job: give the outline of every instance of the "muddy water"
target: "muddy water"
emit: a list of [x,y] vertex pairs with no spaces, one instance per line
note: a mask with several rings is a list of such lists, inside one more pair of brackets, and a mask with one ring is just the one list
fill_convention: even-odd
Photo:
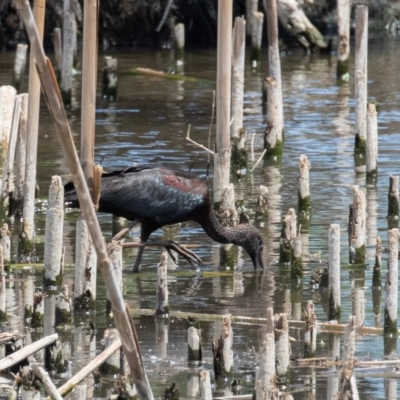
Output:
[[[155,233],[152,237],[166,237],[197,244],[195,251],[206,263],[198,270],[181,260],[177,266],[170,262],[169,281],[171,310],[264,317],[266,308],[273,305],[275,312],[286,312],[299,319],[308,300],[314,300],[318,319],[327,321],[327,300],[309,287],[310,274],[318,267],[325,267],[328,256],[328,229],[331,223],[340,224],[342,249],[342,319],[345,323],[352,312],[352,294],[358,291],[365,304],[365,325],[370,326],[383,322],[383,294],[380,302],[374,304],[371,287],[376,235],[382,236],[383,247],[387,245],[387,195],[390,174],[399,175],[400,127],[400,83],[399,78],[400,42],[387,38],[371,42],[369,57],[369,97],[380,103],[379,128],[379,174],[376,183],[366,185],[365,169],[356,166],[353,156],[354,136],[354,83],[338,86],[335,77],[336,57],[315,55],[307,57],[300,53],[287,54],[282,59],[285,123],[285,141],[282,161],[260,163],[253,174],[234,179],[237,199],[243,201],[249,215],[253,220],[258,185],[263,184],[269,187],[269,223],[260,228],[266,244],[268,269],[263,273],[254,272],[248,256],[239,248],[234,268],[221,265],[219,248],[195,224],[189,223]],[[207,144],[215,76],[216,57],[213,50],[188,51],[185,56],[185,74],[203,79],[196,83],[122,74],[129,68],[137,66],[166,70],[175,69],[172,54],[166,51],[128,50],[114,55],[119,61],[119,94],[116,102],[97,99],[95,160],[107,169],[125,167],[132,163],[157,162],[188,168],[206,178],[207,154],[184,139],[191,123],[191,138],[203,144]],[[211,342],[216,328],[215,323],[201,323],[204,360],[200,366],[188,365],[184,321],[173,318],[157,321],[152,317],[136,316],[135,320],[147,371],[155,394],[158,398],[167,384],[176,382],[183,398],[194,396],[198,371],[203,368],[212,369]],[[311,261],[305,262],[305,280],[294,284],[288,280],[288,266],[278,264],[280,220],[289,207],[297,207],[298,156],[306,153],[312,166],[311,173],[312,217],[302,228],[303,251]],[[42,260],[45,201],[51,176],[57,174],[68,180],[68,172],[46,106],[42,103],[39,151],[38,181],[41,188],[37,218],[37,258]],[[133,264],[135,250],[124,251],[124,295],[131,308],[155,308],[156,271],[161,250],[147,249],[139,276],[128,273]],[[105,318],[105,289],[99,276],[97,312],[93,318],[98,330],[93,336],[81,328],[81,318],[76,318],[74,332],[60,332],[71,363],[71,373],[78,371],[101,347],[100,341],[108,324]],[[360,185],[367,194],[367,268],[359,270],[348,266],[347,223],[353,185]],[[266,117],[262,108],[261,86],[268,67],[263,60],[256,68],[247,65],[245,87],[245,126],[250,134],[255,133],[255,160],[261,154]],[[244,393],[252,392],[260,333],[260,325],[234,325],[234,377],[242,379]],[[309,398],[324,399],[337,377],[336,370],[310,369],[292,367],[288,386],[296,399]],[[370,373],[357,376],[360,398],[386,398],[385,389],[398,394],[397,381]],[[9,278],[24,278],[8,283],[12,329],[23,329],[22,315],[24,282],[32,276],[29,272],[25,275],[13,270]],[[358,336],[355,356],[360,360],[384,359],[385,355],[383,337]],[[67,212],[65,226],[66,263],[73,263],[76,212]],[[330,356],[336,348],[342,348],[342,336],[319,334],[316,356]],[[0,84],[9,84],[13,54],[2,54],[0,58]],[[291,330],[293,359],[304,356],[303,331]],[[112,379],[104,379],[101,385],[93,386],[93,380],[88,380],[90,396],[105,397],[112,386]],[[77,99],[68,117],[78,144],[80,107]],[[110,215],[99,215],[105,236],[111,238],[112,225]],[[230,378],[215,385],[216,394],[229,393]],[[68,267],[64,278],[72,292],[73,270]],[[34,274],[34,286],[41,287],[41,270]],[[32,340],[42,336],[43,332],[31,332]],[[81,92],[78,75],[75,92]],[[51,322],[47,322],[47,333],[52,331]],[[54,377],[58,384],[67,377]],[[386,259],[385,253],[381,259],[385,271]],[[390,357],[396,357],[396,349],[392,349]]]

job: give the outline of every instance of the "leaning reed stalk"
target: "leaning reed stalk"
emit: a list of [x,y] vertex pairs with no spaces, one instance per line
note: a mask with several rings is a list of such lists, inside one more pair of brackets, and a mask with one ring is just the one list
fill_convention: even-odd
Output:
[[[29,80],[28,121],[27,131],[29,132],[27,137],[25,175],[23,201],[23,231],[26,236],[23,252],[27,253],[31,250],[34,233],[34,226],[35,200],[36,186],[37,154],[39,123],[39,115],[41,87],[40,81],[35,64],[35,53],[30,48]],[[36,0],[34,3],[34,9],[33,11],[35,23],[38,31],[38,40],[41,45],[43,38],[45,11],[46,0]]]
[[[114,273],[120,288],[121,292],[123,291],[123,264],[122,245],[121,241],[112,240],[108,245],[108,251],[111,261],[113,265]],[[107,292],[106,311],[108,315],[111,311],[112,305],[109,299],[108,293]]]
[[340,282],[340,226],[336,224],[331,224],[329,231],[329,305],[328,318],[332,320],[333,319],[339,320],[341,315],[341,305]]
[[366,126],[367,108],[367,68],[368,46],[368,7],[365,5],[356,5],[356,28],[355,51],[355,95],[356,107],[355,111],[356,117],[356,129],[355,152],[359,154],[365,154],[367,130]]
[[124,349],[139,396],[143,399],[153,400],[153,396],[142,360],[134,323],[129,313],[129,309],[124,301],[114,276],[113,269],[90,196],[74,145],[73,139],[57,85],[53,78],[51,63],[45,56],[38,34],[29,5],[28,0],[19,0],[20,7],[20,14],[24,21],[31,44],[31,50],[36,59],[37,67],[55,125],[74,184],[77,192],[80,205],[87,221],[89,230],[99,258],[102,275],[113,306],[114,321],[120,333]]
[[399,238],[399,229],[391,229],[388,232],[389,245],[388,243],[388,271],[386,276],[385,293],[386,291],[385,302],[384,331],[385,334],[389,334],[397,332],[398,297],[398,254],[399,246],[398,242]]

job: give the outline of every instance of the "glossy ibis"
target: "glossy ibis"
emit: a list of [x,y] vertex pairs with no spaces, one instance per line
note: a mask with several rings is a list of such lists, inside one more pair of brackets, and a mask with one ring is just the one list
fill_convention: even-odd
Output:
[[[258,230],[249,224],[242,224],[232,227],[224,227],[218,220],[213,211],[209,191],[204,182],[194,174],[177,169],[156,165],[144,165],[140,166],[133,166],[126,169],[102,174],[100,199],[98,211],[112,214],[116,216],[124,217],[132,222],[129,229],[124,230],[124,234],[136,224],[141,223],[141,230],[140,239],[144,244],[152,233],[163,226],[192,220],[200,224],[209,237],[219,243],[230,243],[244,247],[251,259],[255,269],[259,268],[264,269],[263,248],[263,241]],[[78,199],[72,182],[65,185],[65,201],[72,207],[79,207]],[[181,254],[190,262],[195,262],[200,259],[190,251],[186,249]],[[140,247],[133,270],[137,273],[144,248]]]

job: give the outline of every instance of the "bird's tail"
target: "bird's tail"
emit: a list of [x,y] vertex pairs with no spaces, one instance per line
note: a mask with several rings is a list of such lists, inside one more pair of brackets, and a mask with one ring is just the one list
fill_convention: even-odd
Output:
[[71,181],[64,185],[64,201],[66,206],[68,207],[75,208],[79,208],[79,202],[75,188],[73,182]]

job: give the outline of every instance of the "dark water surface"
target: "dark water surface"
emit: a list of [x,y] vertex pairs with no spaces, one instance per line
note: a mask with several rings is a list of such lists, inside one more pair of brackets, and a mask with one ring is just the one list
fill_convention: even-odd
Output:
[[[261,162],[253,174],[238,180],[234,178],[237,199],[242,200],[253,221],[258,185],[263,184],[269,188],[269,223],[260,228],[266,244],[267,271],[255,273],[248,255],[239,249],[234,269],[220,266],[220,247],[211,241],[197,225],[191,223],[157,232],[153,237],[167,237],[183,242],[195,242],[199,247],[194,249],[206,265],[198,269],[190,266],[182,259],[176,267],[171,261],[169,273],[170,306],[172,310],[265,317],[267,307],[273,306],[275,312],[286,312],[293,318],[304,318],[303,311],[308,300],[314,300],[318,319],[326,322],[326,301],[309,286],[310,275],[318,267],[325,267],[328,256],[328,230],[331,223],[340,224],[342,251],[342,321],[346,323],[352,312],[352,293],[360,290],[365,300],[365,326],[375,326],[376,318],[382,325],[384,297],[382,292],[380,317],[375,315],[371,288],[376,236],[381,235],[384,248],[387,244],[387,197],[390,174],[399,176],[400,126],[400,41],[384,38],[370,43],[368,71],[369,81],[369,98],[379,102],[379,175],[375,184],[366,185],[365,168],[356,168],[353,156],[354,140],[354,81],[338,87],[335,76],[337,58],[323,55],[305,56],[301,53],[288,54],[282,58],[282,69],[285,122],[285,141],[281,163]],[[191,138],[207,146],[216,68],[215,50],[196,50],[185,53],[185,74],[205,79],[199,82],[186,82],[123,74],[128,68],[137,66],[165,70],[174,68],[173,55],[168,51],[149,51],[136,49],[117,53],[119,76],[118,101],[110,102],[97,98],[95,161],[107,169],[126,167],[132,163],[159,162],[180,166],[206,177],[207,154],[184,139],[191,123]],[[166,385],[176,381],[182,398],[191,396],[188,382],[195,382],[199,369],[212,369],[211,343],[216,323],[202,322],[204,360],[201,366],[187,366],[185,321],[172,318],[156,322],[153,317],[135,317],[135,321],[147,370],[156,398],[160,396]],[[278,264],[281,217],[291,207],[297,208],[298,157],[306,153],[312,166],[310,173],[312,204],[311,221],[302,230],[303,252],[314,261],[305,262],[305,277],[291,292],[288,266]],[[37,218],[37,256],[42,260],[46,196],[52,175],[59,175],[68,180],[68,171],[46,105],[42,102],[40,129],[38,180],[41,188]],[[131,308],[155,308],[156,268],[162,250],[146,249],[139,275],[129,274],[137,251],[124,251],[124,296]],[[353,184],[367,191],[367,268],[360,271],[348,266],[347,224]],[[105,288],[99,273],[96,324],[98,331],[93,337],[81,330],[78,318],[74,332],[60,332],[70,355],[72,373],[78,371],[101,347],[100,341],[107,324],[105,317]],[[260,325],[233,325],[234,376],[242,379],[245,393],[251,393],[260,340]],[[255,132],[255,160],[261,155],[266,117],[262,110],[261,81],[267,74],[267,64],[264,60],[255,69],[247,64],[245,86],[245,125],[250,135]],[[296,399],[327,399],[327,388],[338,374],[320,369],[292,367],[289,388]],[[357,377],[360,398],[387,399],[386,388],[399,393],[396,380],[361,374]],[[380,360],[384,358],[383,337],[357,336],[356,359],[361,360]],[[11,328],[23,330],[21,283],[11,281],[9,285]],[[330,356],[335,345],[342,349],[343,336],[320,333],[318,337],[316,357]],[[65,231],[66,263],[73,263],[76,211],[66,213]],[[0,85],[7,84],[11,81],[13,53],[0,55]],[[292,330],[292,358],[304,358],[303,331]],[[80,131],[80,107],[77,99],[68,116],[77,144]],[[105,397],[113,382],[94,387],[89,379],[90,396]],[[111,217],[103,214],[99,216],[105,237],[111,238]],[[73,270],[68,267],[64,278],[72,294]],[[230,379],[217,384],[218,394],[228,393]],[[35,276],[35,286],[42,286],[40,270]],[[19,271],[12,271],[9,278],[19,278]],[[41,337],[41,332],[31,332],[34,339]],[[384,253],[382,263],[385,272],[387,257]],[[79,98],[81,85],[77,82],[76,89]]]

